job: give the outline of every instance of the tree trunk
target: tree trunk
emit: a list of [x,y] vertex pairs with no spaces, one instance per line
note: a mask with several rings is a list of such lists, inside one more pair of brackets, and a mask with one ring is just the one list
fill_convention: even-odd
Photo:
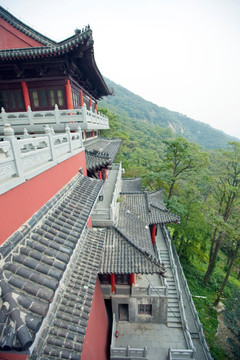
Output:
[[171,184],[169,191],[168,198],[167,200],[169,201],[173,194],[174,184],[175,186],[175,182],[174,180]]
[[214,306],[218,305],[219,301],[224,289],[229,277],[231,269],[236,257],[237,257],[238,251],[240,246],[240,242],[236,244],[238,245],[237,246],[232,257],[229,265],[228,268],[226,275],[224,279],[220,290],[216,299],[214,303]]
[[208,268],[205,274],[204,279],[205,284],[208,284],[210,279],[210,277],[212,273],[215,266],[217,260],[217,256],[222,242],[223,237],[223,233],[220,233],[216,241],[215,247],[213,247],[212,252],[212,254],[210,254]]
[[184,241],[184,235],[182,235],[181,238],[180,243],[178,247],[178,254],[180,258],[182,254],[182,249]]

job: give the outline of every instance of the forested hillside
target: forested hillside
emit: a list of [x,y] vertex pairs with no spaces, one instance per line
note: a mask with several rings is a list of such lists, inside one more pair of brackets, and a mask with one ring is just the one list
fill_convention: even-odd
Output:
[[[169,209],[181,218],[181,225],[173,225],[169,228],[178,253],[197,309],[199,314],[212,355],[217,360],[240,359],[240,256],[239,252],[240,244],[240,143],[235,142],[229,143],[225,149],[211,150],[204,149],[180,136],[175,135],[170,128],[161,127],[146,120],[141,121],[129,117],[126,111],[119,111],[117,116],[107,109],[100,109],[109,116],[110,124],[110,129],[100,132],[104,136],[122,138],[122,144],[116,161],[122,161],[126,177],[140,176],[145,187],[150,190],[165,188],[165,201]],[[222,302],[226,308],[225,312],[219,313],[215,310]]]
[[196,121],[188,117],[177,112],[171,111],[145,100],[142,98],[110,80],[105,78],[107,85],[114,90],[114,96],[110,96],[98,102],[100,107],[106,107],[111,110],[116,114],[122,115],[126,114],[131,119],[139,121],[146,121],[159,126],[172,129],[173,133],[184,137],[189,140],[193,141],[197,144],[209,149],[226,148],[229,141],[240,141],[240,140],[232,137],[219,130],[217,130],[206,124],[199,121]]

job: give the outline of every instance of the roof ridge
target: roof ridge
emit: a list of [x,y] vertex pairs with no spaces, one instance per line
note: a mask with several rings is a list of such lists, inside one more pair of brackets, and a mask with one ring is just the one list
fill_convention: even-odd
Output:
[[56,43],[56,42],[46,36],[43,35],[29,26],[24,23],[0,5],[0,17],[1,17],[11,25],[15,27],[17,29],[28,36],[38,41],[44,45],[52,45]]
[[51,54],[55,52],[64,52],[72,50],[72,47],[75,46],[83,40],[90,39],[89,41],[91,42],[92,32],[91,30],[87,30],[86,32],[79,34],[73,36],[59,43],[46,43],[45,46],[29,47],[25,48],[1,49],[0,52],[2,58],[12,54],[12,58],[17,56],[20,51],[21,55],[26,57],[30,57],[36,53],[38,50],[39,54],[37,55],[44,54]]
[[113,226],[113,230],[114,229],[127,241],[134,247],[143,254],[146,258],[154,263],[154,265],[161,267],[163,270],[162,274],[166,273],[165,272],[165,269],[159,261],[151,254],[146,250],[144,250],[141,248],[136,244],[121,231],[117,226]]

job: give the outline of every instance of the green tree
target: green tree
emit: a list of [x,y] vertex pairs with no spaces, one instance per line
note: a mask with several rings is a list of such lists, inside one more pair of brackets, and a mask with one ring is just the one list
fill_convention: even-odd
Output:
[[168,203],[173,195],[176,186],[180,181],[184,180],[191,175],[196,175],[198,171],[208,164],[208,157],[207,153],[200,150],[196,144],[189,142],[185,139],[181,137],[174,139],[164,140],[165,148],[162,160],[159,166],[155,166],[152,170],[150,178],[155,182],[163,185],[168,192],[167,199]]
[[180,191],[178,193],[178,197],[172,196],[169,202],[169,207],[171,211],[179,215],[181,219],[181,223],[178,225],[171,225],[174,229],[173,235],[173,239],[176,245],[177,251],[180,258],[189,259],[195,256],[204,257],[204,254],[206,246],[206,240],[209,235],[209,227],[205,219],[203,202],[200,194],[197,188],[196,184],[187,182],[188,183],[182,184]]
[[214,160],[214,165],[212,170],[213,174],[212,182],[214,191],[212,193],[212,197],[216,205],[216,209],[212,213],[212,202],[211,205],[211,220],[213,228],[211,239],[211,243],[208,266],[204,279],[205,283],[209,282],[212,273],[217,260],[217,256],[224,239],[230,234],[231,234],[234,224],[230,221],[234,219],[234,210],[238,209],[240,190],[240,144],[234,142],[229,144],[229,148],[226,150],[219,150]]

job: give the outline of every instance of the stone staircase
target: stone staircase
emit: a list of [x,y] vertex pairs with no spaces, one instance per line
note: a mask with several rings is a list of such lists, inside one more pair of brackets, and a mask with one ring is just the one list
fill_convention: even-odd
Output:
[[168,327],[174,328],[179,327],[177,328],[182,327],[180,312],[175,281],[171,267],[169,255],[167,248],[165,249],[160,249],[160,254],[161,260],[166,268],[167,272],[166,271],[167,276],[166,280],[168,285],[168,308],[167,321]]

